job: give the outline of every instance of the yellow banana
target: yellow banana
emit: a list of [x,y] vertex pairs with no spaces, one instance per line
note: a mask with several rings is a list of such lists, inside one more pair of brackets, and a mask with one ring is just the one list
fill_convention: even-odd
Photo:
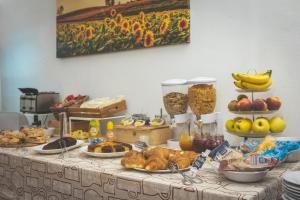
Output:
[[241,82],[241,85],[243,89],[254,90],[263,90],[269,88],[272,84],[272,80],[273,79],[269,78],[268,82],[263,84],[255,84],[247,82]]
[[232,73],[232,77],[237,81],[241,81],[240,80],[238,76],[238,73]]
[[234,84],[237,88],[244,89],[242,85],[242,82],[240,81],[234,81]]
[[273,71],[269,70],[268,71],[262,74],[257,74],[253,75],[249,74],[237,74],[237,78],[243,82],[246,82],[256,84],[266,84],[269,80],[271,77],[272,72]]

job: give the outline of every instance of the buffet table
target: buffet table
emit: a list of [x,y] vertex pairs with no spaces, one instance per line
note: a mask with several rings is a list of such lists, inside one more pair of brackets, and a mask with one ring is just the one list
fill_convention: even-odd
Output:
[[120,158],[114,159],[104,159],[88,157],[80,154],[78,149],[73,150],[65,154],[63,159],[57,155],[40,155],[33,152],[32,148],[18,149],[8,149],[0,148],[0,199],[49,200],[63,200],[67,199],[90,200],[117,200],[121,199],[170,200],[188,199],[190,200],[237,199],[258,199],[271,200],[280,198],[281,194],[281,175],[289,169],[300,169],[300,163],[284,164],[268,173],[267,177],[262,182],[250,184],[241,184],[229,181],[220,175],[209,169],[199,172],[199,176],[203,179],[203,183],[191,186],[184,186],[181,182],[181,176],[178,174],[152,174],[123,169],[120,163]]

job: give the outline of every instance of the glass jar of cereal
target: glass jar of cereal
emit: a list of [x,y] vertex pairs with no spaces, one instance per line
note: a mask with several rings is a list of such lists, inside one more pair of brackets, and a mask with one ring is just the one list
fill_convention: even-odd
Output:
[[206,114],[213,113],[215,109],[216,103],[216,89],[215,87],[216,83],[216,78],[200,77],[199,78],[195,78],[188,81],[188,103],[192,111],[197,117],[199,119],[202,114]]
[[165,108],[167,112],[171,117],[172,118],[174,118],[174,114],[175,115],[185,114],[187,112],[188,104],[187,85],[187,81],[183,79],[170,79],[172,80],[167,80],[162,82],[161,84],[163,93],[163,100]]

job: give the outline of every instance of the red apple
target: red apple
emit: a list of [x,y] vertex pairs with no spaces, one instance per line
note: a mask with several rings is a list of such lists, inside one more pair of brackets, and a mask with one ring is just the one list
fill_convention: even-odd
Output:
[[266,102],[269,110],[279,110],[279,107],[280,109],[282,103],[281,102],[280,98],[278,97],[272,96],[274,97],[270,97],[266,99]]
[[249,99],[245,98],[241,99],[238,103],[238,107],[240,111],[250,111],[252,106],[251,103],[251,101]]
[[252,105],[252,109],[255,111],[266,111],[268,110],[268,106],[264,99],[257,99],[253,101]]

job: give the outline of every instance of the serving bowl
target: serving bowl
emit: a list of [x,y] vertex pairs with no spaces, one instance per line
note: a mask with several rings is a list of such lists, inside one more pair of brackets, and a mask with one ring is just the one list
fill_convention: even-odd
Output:
[[247,172],[235,171],[223,171],[223,175],[228,179],[236,182],[245,183],[251,183],[261,181],[266,175],[268,171],[269,170],[264,170],[266,171]]
[[286,162],[296,162],[300,161],[300,149],[296,149],[298,150],[291,151],[289,152],[287,157],[285,161]]

